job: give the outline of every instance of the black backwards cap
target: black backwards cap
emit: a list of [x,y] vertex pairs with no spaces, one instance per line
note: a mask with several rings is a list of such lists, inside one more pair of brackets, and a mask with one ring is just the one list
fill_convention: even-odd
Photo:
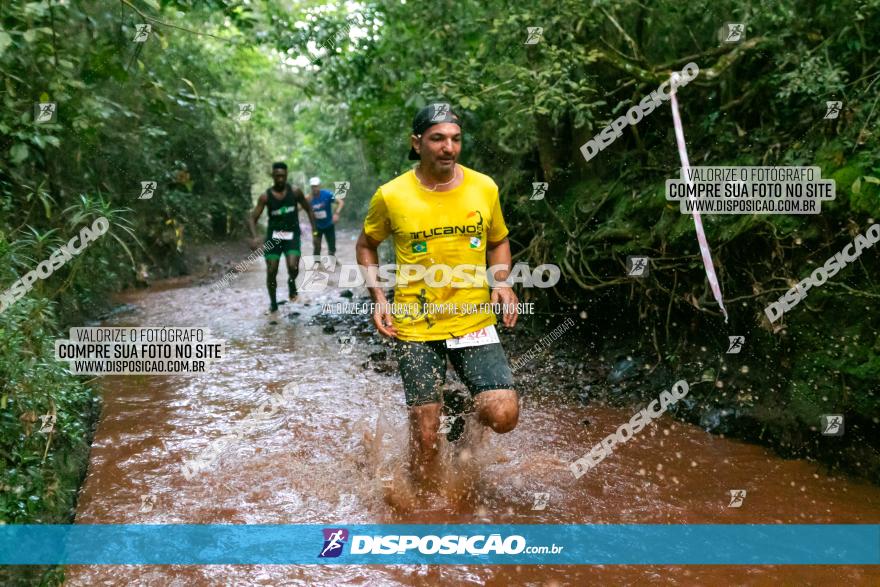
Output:
[[[462,126],[460,117],[452,111],[449,103],[443,102],[438,102],[430,104],[419,111],[413,120],[412,131],[413,135],[422,135],[427,129],[436,124],[449,122]],[[420,155],[411,147],[409,155],[409,160],[420,160]]]

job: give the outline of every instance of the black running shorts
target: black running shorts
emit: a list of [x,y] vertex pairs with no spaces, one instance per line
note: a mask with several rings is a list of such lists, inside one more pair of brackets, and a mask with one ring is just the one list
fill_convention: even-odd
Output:
[[442,386],[446,381],[447,357],[452,364],[458,376],[474,396],[483,391],[497,389],[513,389],[513,376],[504,351],[500,343],[454,349],[448,349],[444,341],[415,342],[399,340],[395,342],[400,375],[403,381],[407,406],[415,406],[441,402]]

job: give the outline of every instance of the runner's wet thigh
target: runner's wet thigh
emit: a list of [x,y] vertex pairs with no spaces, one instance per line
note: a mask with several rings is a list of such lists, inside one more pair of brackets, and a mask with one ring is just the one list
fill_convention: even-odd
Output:
[[465,384],[473,396],[483,391],[498,389],[513,389],[514,385],[512,372],[509,366],[506,355],[500,342],[486,345],[474,346],[449,350],[450,358],[458,376]]
[[441,399],[441,387],[445,381],[446,375],[446,357],[443,341],[427,342],[417,342],[397,340],[396,345],[396,351],[398,359],[398,365],[406,396],[406,402],[409,407],[433,403],[439,403]]

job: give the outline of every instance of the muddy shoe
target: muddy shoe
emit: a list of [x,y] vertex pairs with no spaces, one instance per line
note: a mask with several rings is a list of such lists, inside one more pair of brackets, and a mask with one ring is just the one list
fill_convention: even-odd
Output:
[[267,313],[268,314],[276,313],[278,310],[278,304],[276,303],[270,303],[270,305],[269,309]]
[[465,425],[464,413],[465,405],[465,401],[461,394],[454,391],[444,395],[444,401],[442,410],[441,427],[440,432],[445,433],[448,441],[453,442],[457,441],[462,435]]

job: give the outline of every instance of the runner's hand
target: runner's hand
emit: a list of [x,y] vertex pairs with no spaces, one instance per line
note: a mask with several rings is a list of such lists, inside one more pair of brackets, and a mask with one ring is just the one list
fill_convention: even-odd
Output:
[[338,222],[339,218],[339,214],[338,213],[334,213],[332,217],[332,220],[334,224]]
[[[498,303],[502,304],[503,310],[503,324],[507,327],[514,327],[518,319],[518,314],[517,309],[518,299],[512,288],[508,287],[497,287],[492,290],[490,301],[494,304]],[[509,306],[506,308],[503,306]]]
[[373,312],[373,322],[379,332],[383,335],[390,338],[397,338],[397,332],[393,325],[393,318],[389,310],[390,310],[389,304],[384,300],[381,302],[377,302]]
[[251,250],[255,250],[259,248],[263,243],[262,243],[261,239],[257,238],[252,238],[249,242]]

